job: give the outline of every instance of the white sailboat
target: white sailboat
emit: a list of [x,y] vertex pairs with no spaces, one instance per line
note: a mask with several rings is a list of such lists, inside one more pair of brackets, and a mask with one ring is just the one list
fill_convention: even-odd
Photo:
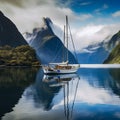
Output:
[[[64,55],[64,58],[66,57],[66,61],[63,60],[61,63],[49,63],[49,65],[45,66],[47,65],[42,65],[43,70],[45,74],[65,74],[74,73],[79,69],[80,65],[81,64],[69,64],[68,53],[68,52],[67,50],[67,54],[65,51],[64,54],[66,53],[66,55]],[[68,29],[70,29],[69,25],[68,24],[68,18],[66,15],[66,26],[64,26],[64,46],[66,42],[66,48],[68,49]],[[75,49],[75,47],[73,42],[72,40],[74,51]]]

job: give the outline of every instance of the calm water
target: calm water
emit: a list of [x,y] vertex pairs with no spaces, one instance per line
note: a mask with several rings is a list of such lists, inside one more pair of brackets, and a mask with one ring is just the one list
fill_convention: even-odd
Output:
[[4,69],[0,69],[0,116],[2,120],[120,120],[120,68],[105,69],[101,68],[81,68],[77,74],[62,75],[56,76],[44,76],[41,69],[23,68],[8,68]]

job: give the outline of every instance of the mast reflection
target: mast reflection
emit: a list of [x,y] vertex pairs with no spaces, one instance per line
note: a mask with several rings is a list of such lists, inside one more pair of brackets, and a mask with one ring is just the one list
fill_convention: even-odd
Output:
[[[72,120],[73,116],[73,112],[74,106],[75,101],[78,87],[80,78],[77,74],[65,74],[61,75],[44,75],[43,80],[43,82],[48,83],[50,87],[56,87],[61,86],[63,89],[64,105],[64,113],[66,120]],[[71,81],[73,85],[74,80],[75,80],[77,79],[76,85],[74,85],[74,93],[74,97],[72,98],[70,98],[70,91],[72,88],[70,87],[73,87],[73,86],[70,86],[70,81]]]

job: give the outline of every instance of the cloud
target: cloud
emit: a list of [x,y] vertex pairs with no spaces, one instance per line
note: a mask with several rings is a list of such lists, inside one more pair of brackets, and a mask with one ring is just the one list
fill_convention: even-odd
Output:
[[[114,96],[116,95],[111,95],[110,91],[106,90],[106,89],[94,87],[87,82],[89,81],[86,81],[86,80],[82,78],[79,84],[79,87],[76,99],[77,102],[77,100],[82,102],[86,102],[90,104],[106,104],[119,105],[120,102],[119,97]],[[87,93],[87,97],[86,95]]]
[[117,11],[111,15],[114,17],[120,17],[120,10],[118,11]]
[[79,4],[82,6],[90,5],[92,3],[90,2],[83,2]]
[[22,7],[22,1],[24,0],[1,0],[0,2],[4,4],[7,3],[12,4],[10,5],[14,5],[18,7]]
[[70,4],[74,4],[74,1],[72,0],[56,0],[56,4],[57,4],[62,7],[68,7],[72,5]]
[[[117,96],[110,91],[111,90],[100,88],[99,83],[95,81],[94,81],[92,86],[88,80],[88,78],[84,76],[79,76],[81,77],[79,82],[76,95],[76,99],[75,102],[78,103],[86,103],[90,105],[100,104],[115,105],[119,105],[120,103],[120,101],[119,96]],[[57,109],[59,106],[64,105],[64,100],[60,98],[62,98],[62,94],[63,90],[61,90],[58,95],[55,96],[53,100],[54,105],[53,108],[53,109]],[[72,101],[74,98],[75,92],[75,88],[76,88],[75,86],[72,90],[70,89],[69,94],[69,103],[72,103]],[[69,82],[69,88],[71,88],[72,88],[72,87],[77,85],[77,77],[76,79],[75,77],[74,82],[75,83]],[[95,76],[91,76],[91,79],[98,79],[93,77]]]
[[120,118],[120,112],[116,112],[114,115],[115,117]]
[[107,9],[108,7],[107,3],[106,5],[105,3],[103,6],[103,9]]
[[[106,25],[101,24],[101,21],[102,23],[104,19],[101,20],[99,26],[92,23],[91,25],[90,20],[95,18],[94,17],[92,14],[86,14],[80,13],[82,14],[77,14],[73,11],[70,8],[61,6],[58,1],[54,0],[30,0],[20,0],[19,2],[15,3],[14,4],[15,0],[11,0],[8,2],[9,0],[1,0],[0,3],[0,7],[4,14],[14,22],[20,31],[21,33],[28,32],[32,32],[33,28],[42,26],[43,25],[42,18],[45,17],[50,17],[53,22],[54,23],[62,29],[65,22],[65,15],[68,15],[70,24],[72,29],[71,31],[72,31],[73,36],[77,50],[78,51],[79,51],[84,48],[90,44],[91,44],[103,41],[106,37],[111,36],[119,30],[120,26],[120,24]],[[108,8],[108,5],[104,4],[98,11],[103,10]],[[72,3],[71,2],[70,0],[64,3],[67,5]],[[82,27],[80,26],[85,23],[86,24]],[[83,5],[87,4],[89,4],[84,2]]]
[[100,12],[105,10],[110,7],[106,4],[105,4],[100,8],[99,8],[94,11],[98,14],[100,14]]
[[[72,32],[72,36],[76,47],[77,52],[82,52],[86,50],[87,49],[83,49],[90,45],[98,44],[99,43],[104,41],[107,42],[114,34],[118,32],[120,28],[120,24],[113,24],[103,25],[101,24],[97,25],[93,24],[89,24],[83,27],[78,28],[74,27],[72,27],[71,32]],[[63,26],[61,27],[54,24],[52,25],[51,26],[55,34],[63,41]],[[69,44],[69,48],[72,52],[73,48],[71,43],[70,45],[71,42]],[[87,51],[90,52],[94,52],[92,51]]]
[[[18,28],[22,33],[27,32],[25,31],[31,32],[33,28],[38,27],[40,27],[42,23],[42,18],[45,17],[50,17],[54,23],[55,22],[60,26],[64,24],[65,16],[66,15],[68,15],[70,21],[82,21],[90,18],[93,15],[87,14],[76,15],[70,8],[66,7],[62,7],[58,5],[58,1],[52,0],[53,1],[45,0],[21,0],[21,2],[19,2],[15,3],[14,0],[11,0],[11,2],[8,2],[8,0],[6,0],[2,3],[0,0],[0,7],[4,14],[8,17],[16,24]],[[68,3],[69,2],[65,3],[68,4]]]
[[9,4],[21,7],[33,6],[36,5],[34,6],[38,5],[51,4],[57,3],[54,1],[56,0],[50,0],[52,1],[46,0],[33,0],[35,1],[31,0],[18,0],[20,1],[16,0],[1,0],[2,3],[9,3]]
[[35,27],[37,27],[41,26],[42,20],[42,18],[48,16],[46,17],[50,17],[54,19],[52,20],[56,19],[61,20],[58,18],[62,17],[62,11],[64,14],[63,10],[64,11],[68,14],[72,14],[70,10],[68,9],[61,9],[61,10],[60,12],[60,8],[56,7],[54,2],[51,2],[47,0],[43,1],[44,0],[40,0],[40,2],[37,1],[39,0],[35,0],[34,2],[31,0],[27,3],[28,0],[24,1],[22,0],[21,3],[23,6],[24,4],[24,9],[23,7],[19,7],[11,3],[11,4],[7,2],[2,4],[0,4],[0,7],[5,15],[11,19],[17,26],[21,32],[30,31]]
[[108,41],[112,36],[113,35],[118,32],[120,28],[120,24],[103,25],[99,24],[99,25],[89,24],[81,28],[77,29],[74,28],[72,31],[74,40],[76,47],[77,51],[81,51],[81,50],[89,45],[91,45],[99,43],[105,40],[106,41]]
[[[74,114],[78,113],[77,109],[75,108],[83,107],[82,112],[81,110],[83,116],[86,115],[86,109],[88,112],[87,116],[88,115],[93,115],[90,110],[92,109],[90,109],[88,110],[87,108],[92,106],[97,112],[102,113],[103,113],[103,109],[100,110],[100,108],[104,108],[101,106],[106,105],[108,105],[107,110],[105,108],[104,111],[106,112],[110,111],[108,110],[111,105],[120,105],[120,101],[119,96],[117,96],[113,93],[108,84],[103,86],[105,86],[105,88],[102,88],[101,83],[102,82],[98,81],[98,78],[89,74],[89,76],[85,76],[81,74],[80,79],[80,81],[78,78],[75,78],[69,82],[69,86],[67,86],[68,84],[65,84],[65,86],[61,88],[57,94],[54,97],[50,103],[51,105],[52,103],[52,108],[46,111],[44,108],[44,105],[41,99],[43,96],[40,97],[39,95],[39,98],[37,93],[40,91],[35,91],[38,89],[33,85],[32,85],[27,88],[26,88],[18,102],[12,109],[13,109],[13,111],[5,114],[2,118],[2,120],[10,120],[10,119],[14,120],[18,119],[20,120],[29,119],[33,119],[37,120],[38,119],[43,120],[41,119],[47,120],[51,120],[55,119],[62,120],[64,115],[63,116],[64,105],[69,98],[68,105],[70,111],[71,109],[73,104],[73,100],[75,100],[75,105],[74,107],[75,109]],[[116,112],[114,116],[118,118],[120,118],[120,111]],[[63,94],[63,89],[65,88],[65,98],[66,96],[65,100]],[[67,93],[67,91],[69,88],[69,93]],[[100,106],[93,106],[97,104]],[[35,101],[36,97],[38,102]],[[84,107],[84,104],[85,106],[88,105],[88,107]],[[93,113],[96,113],[94,110]],[[79,81],[79,85],[78,83],[78,79]],[[47,104],[47,100],[45,103]],[[88,103],[86,105],[84,103]],[[78,85],[78,87],[77,88],[77,83]],[[78,107],[76,106],[79,105]]]
[[79,16],[79,20],[84,21],[84,20],[94,17],[90,14],[82,14],[80,15]]

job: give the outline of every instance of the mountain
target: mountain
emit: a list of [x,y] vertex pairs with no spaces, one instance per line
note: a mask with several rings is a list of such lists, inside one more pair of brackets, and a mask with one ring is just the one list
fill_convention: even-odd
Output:
[[112,50],[120,41],[120,30],[119,32],[112,36],[111,39],[106,42],[104,39],[103,42],[97,44],[91,45],[87,46],[89,47],[83,48],[85,49],[81,52],[76,55],[78,55],[79,63],[86,64],[100,64],[104,62],[107,58]]
[[22,45],[27,45],[27,42],[26,41],[18,30],[14,23],[9,19],[5,16],[4,15],[0,10],[0,46],[3,46],[8,45],[12,47],[16,47]]
[[[10,112],[13,111],[13,107],[15,107],[15,106],[18,102],[22,95],[24,91],[24,89],[33,83],[36,76],[36,74],[38,70],[37,68],[26,68],[18,67],[20,68],[12,67],[8,69],[0,69],[0,79],[1,77],[0,82],[0,119],[2,119],[1,117],[5,116],[5,114]],[[13,119],[11,118],[9,118],[9,120]]]
[[14,23],[9,19],[0,11],[0,66],[32,66],[39,65],[39,61],[37,60],[35,51],[29,46],[28,45],[28,44],[21,34],[18,30]]
[[112,51],[108,57],[104,62],[104,63],[108,63],[112,64],[116,63],[120,64],[120,42]]
[[104,63],[120,63],[120,31],[114,35],[109,42],[107,46],[111,51],[110,52],[109,56],[105,59]]
[[[26,38],[30,45],[37,51],[37,55],[38,55],[42,62],[42,63],[55,62],[60,62],[62,59],[62,48],[65,47],[62,43],[62,37],[60,36],[61,32],[59,28],[52,23],[52,21],[48,18],[43,18],[44,24],[43,26],[39,28],[35,28],[33,31],[33,33],[26,33]],[[81,51],[80,50],[77,54],[79,61],[80,64],[100,64],[104,62],[107,58],[114,47],[119,43],[120,39],[120,30],[119,32],[112,36],[111,39],[110,39],[106,41],[107,38],[101,42],[91,45],[88,46]],[[70,51],[69,50],[69,55],[70,63],[76,63],[74,56],[72,55]]]
[[107,48],[111,51],[114,47],[120,43],[120,31],[119,31],[114,35],[113,36],[107,44]]
[[100,44],[92,45],[91,45],[85,48],[84,51],[77,54],[78,55],[79,63],[84,64],[98,64],[103,63],[104,59],[106,59],[106,57],[107,57],[109,53],[104,47],[104,43],[98,43]]
[[39,28],[35,28],[33,31],[33,33],[27,33],[25,34],[25,38],[26,38],[30,46],[31,46],[35,49],[38,56],[42,64],[46,64],[50,62],[61,62],[63,58],[63,49],[65,49],[65,51],[68,51],[69,60],[69,63],[77,63],[77,62],[72,53],[69,51],[67,49],[63,44],[61,40],[56,36],[52,29],[51,25],[53,24],[51,20],[48,18],[43,18],[44,24],[43,26]]

